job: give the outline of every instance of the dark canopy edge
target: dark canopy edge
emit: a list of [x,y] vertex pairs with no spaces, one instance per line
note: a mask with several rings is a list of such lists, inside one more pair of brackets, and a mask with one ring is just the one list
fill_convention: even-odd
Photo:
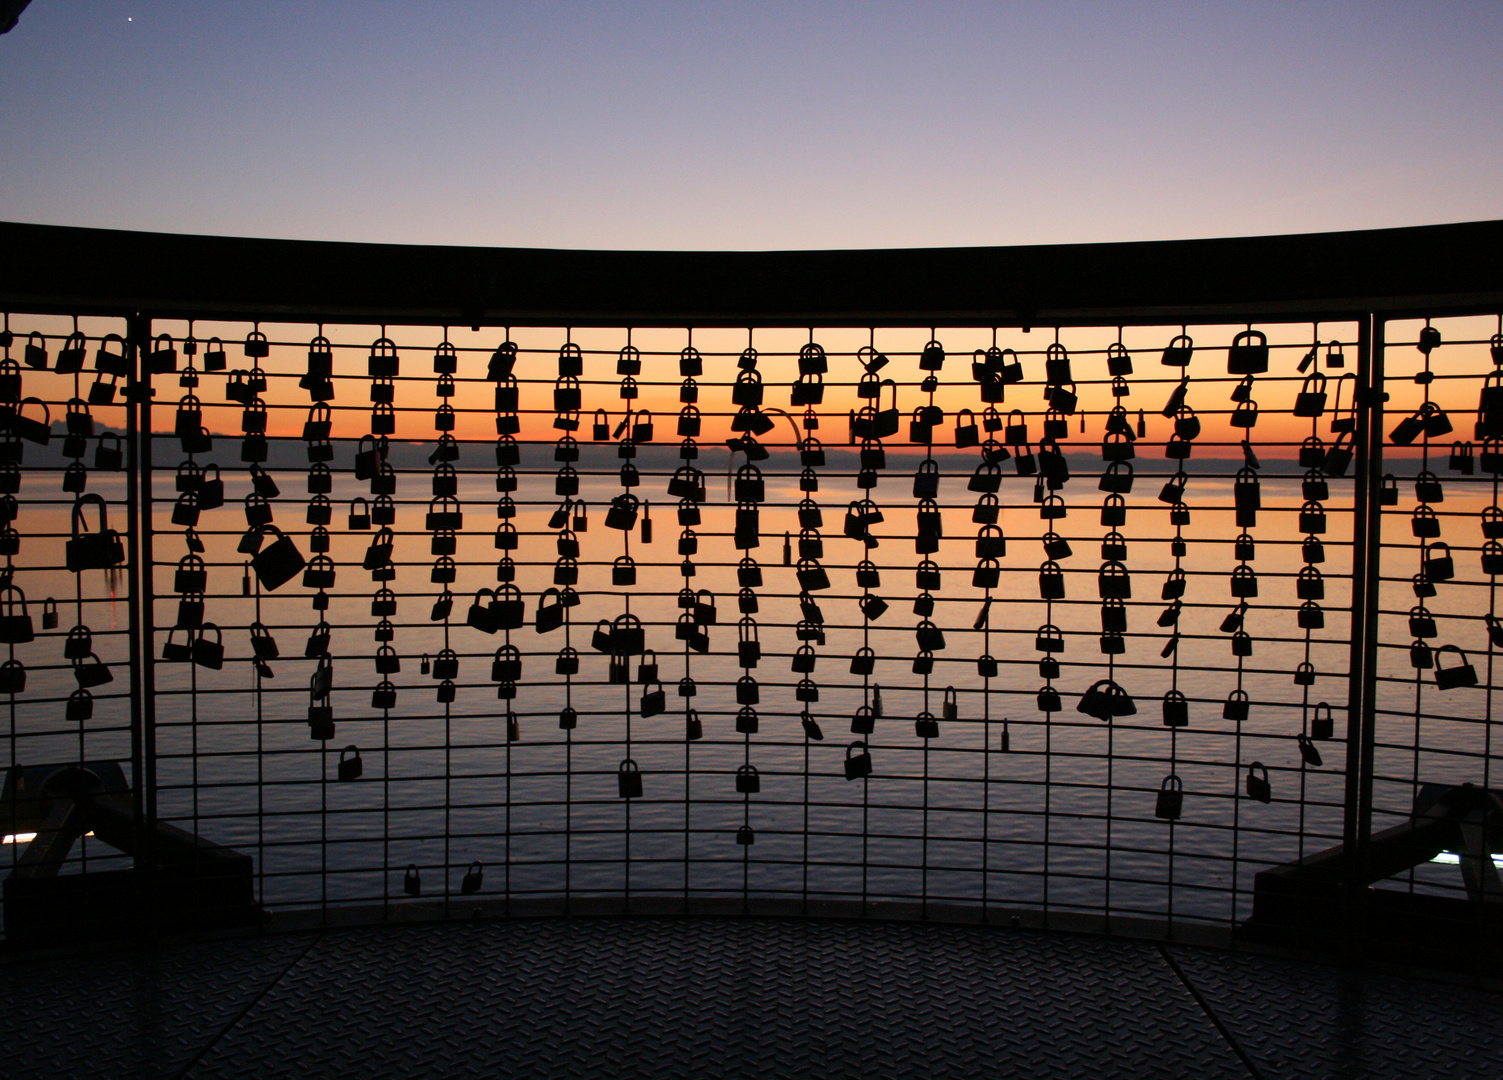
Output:
[[506,325],[1017,325],[1122,324],[1332,318],[1372,311],[1395,316],[1490,312],[1503,306],[1503,220],[1394,229],[1242,238],[1012,247],[754,252],[603,251],[419,246],[201,236],[0,223],[0,296],[11,310],[113,313],[143,311],[158,316]]

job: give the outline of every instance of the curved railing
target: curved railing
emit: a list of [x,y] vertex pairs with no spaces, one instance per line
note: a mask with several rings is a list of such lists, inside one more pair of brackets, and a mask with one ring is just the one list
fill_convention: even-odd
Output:
[[[1489,783],[1501,414],[1494,416],[1502,293],[1490,223],[1367,234],[1011,250],[734,254],[482,251],[165,237],[9,225],[0,461],[8,730],[7,832],[40,839],[10,846],[9,933],[65,934],[144,898],[167,922],[332,911],[532,910],[622,903],[649,910],[908,910],[958,917],[1145,920],[1143,926],[1231,928],[1323,932],[1406,896],[1464,922],[1489,891],[1491,809],[1445,792]],[[1396,856],[1385,829],[1395,823],[1427,838]]]

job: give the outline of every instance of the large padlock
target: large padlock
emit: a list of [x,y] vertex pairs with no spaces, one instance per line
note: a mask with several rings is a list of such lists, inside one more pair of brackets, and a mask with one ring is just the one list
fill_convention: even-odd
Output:
[[289,581],[305,568],[306,562],[291,539],[280,531],[275,525],[268,524],[261,527],[266,531],[276,535],[276,540],[271,544],[261,546],[251,560],[251,566],[263,588],[272,591]]
[[1269,350],[1266,337],[1263,333],[1248,329],[1236,335],[1228,351],[1228,373],[1236,375],[1253,375],[1267,372],[1269,367]]
[[[1461,649],[1453,644],[1446,644],[1436,651],[1435,681],[1438,688],[1444,690],[1477,685],[1478,680],[1475,669]],[[1453,651],[1459,658],[1461,662],[1447,668],[1441,661],[1441,654]]]

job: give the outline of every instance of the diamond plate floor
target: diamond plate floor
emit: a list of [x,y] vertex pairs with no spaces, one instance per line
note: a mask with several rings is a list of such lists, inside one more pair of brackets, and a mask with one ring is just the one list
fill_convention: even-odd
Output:
[[1263,1077],[1333,1079],[1353,1078],[1496,1077],[1503,1068],[1503,993],[1479,990],[1467,985],[1373,974],[1267,956],[1175,948],[1173,956],[1181,971]]
[[1070,1077],[1482,1076],[1503,1059],[1503,995],[1415,979],[1349,973],[1275,958],[1074,935],[923,924],[756,919],[593,919],[575,918],[362,928],[0,965],[0,1074],[9,1077],[593,1077]]

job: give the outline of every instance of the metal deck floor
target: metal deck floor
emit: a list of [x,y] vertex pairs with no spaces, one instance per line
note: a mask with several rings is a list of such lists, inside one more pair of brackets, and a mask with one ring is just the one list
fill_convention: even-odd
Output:
[[1503,1061],[1503,992],[1458,982],[1349,970],[1277,957],[1062,933],[909,923],[762,919],[548,918],[359,928],[232,939],[59,958],[12,960],[0,966],[0,1075],[7,1077],[524,1077],[1155,1077],[1477,1077],[1495,1075]]

